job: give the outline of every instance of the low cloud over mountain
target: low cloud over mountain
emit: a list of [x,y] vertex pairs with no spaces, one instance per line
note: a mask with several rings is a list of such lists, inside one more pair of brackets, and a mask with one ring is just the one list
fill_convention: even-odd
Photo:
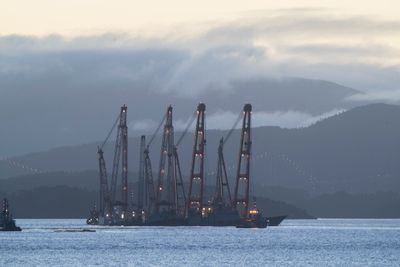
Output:
[[[233,119],[244,103],[250,102],[254,105],[255,123],[260,126],[271,125],[293,128],[310,124],[321,118],[364,103],[378,101],[396,103],[399,80],[399,44],[394,41],[387,42],[387,37],[399,33],[399,22],[373,18],[339,15],[323,9],[288,9],[252,13],[230,21],[181,26],[154,34],[113,32],[69,37],[55,34],[41,37],[16,35],[0,36],[0,144],[2,157],[41,150],[61,145],[75,144],[103,139],[122,104],[128,104],[131,134],[138,135],[155,128],[168,104],[174,104],[177,127],[184,128],[198,102],[206,102],[210,128],[229,128]],[[372,42],[364,43],[365,38]]]

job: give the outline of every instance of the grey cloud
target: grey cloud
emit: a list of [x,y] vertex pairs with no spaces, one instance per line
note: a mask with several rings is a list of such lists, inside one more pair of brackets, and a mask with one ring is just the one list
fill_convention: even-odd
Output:
[[355,62],[365,64],[371,63],[381,66],[400,65],[400,40],[395,37],[400,35],[400,20],[386,21],[372,18],[329,14],[326,10],[316,10],[306,11],[302,10],[288,10],[279,12],[267,11],[263,14],[234,21],[216,26],[199,38],[202,42],[217,45],[222,43],[250,44],[265,49],[265,53],[275,64],[300,61],[304,65],[313,64],[320,62],[327,64],[351,64]]
[[365,45],[346,45],[324,44],[305,44],[301,45],[297,45],[287,46],[282,49],[290,53],[299,54],[304,54],[310,56],[317,57],[321,57],[320,61],[327,60],[327,58],[334,56],[344,57],[352,59],[356,56],[357,57],[379,58],[380,57],[400,57],[400,50],[388,45],[377,45],[371,44]]
[[[252,122],[254,127],[265,126],[277,126],[283,128],[298,128],[307,127],[319,121],[336,115],[346,110],[342,109],[335,109],[319,115],[314,116],[314,115],[304,112],[292,110],[283,111],[265,112],[253,112],[252,117]],[[213,129],[219,129],[224,130],[231,129],[237,119],[238,115],[232,112],[226,111],[220,111],[215,113],[207,115],[207,126]]]
[[[128,119],[130,123],[130,135],[137,135],[149,132],[160,119],[168,104],[173,104],[176,129],[183,129],[199,101],[207,103],[207,114],[213,114],[220,110],[228,111],[238,114],[245,102],[253,103],[256,112],[293,109],[316,115],[337,108],[348,108],[353,104],[342,101],[347,96],[358,92],[353,89],[328,82],[294,78],[252,77],[251,66],[240,62],[230,48],[227,53],[231,58],[228,64],[223,60],[225,56],[217,57],[215,52],[199,54],[200,60],[192,60],[192,54],[186,51],[149,49],[140,51],[135,50],[129,51],[102,50],[96,51],[71,51],[28,53],[23,56],[2,56],[0,61],[4,67],[0,69],[0,128],[3,138],[0,142],[3,155],[9,155],[46,149],[57,146],[102,140],[107,133],[118,112],[119,107],[124,103],[128,105]],[[196,89],[196,94],[185,94],[183,90],[191,90]],[[210,119],[210,128],[219,124]],[[11,65],[16,66],[13,71],[4,69]],[[186,60],[194,65],[184,68]],[[167,84],[171,87],[167,90],[162,90]],[[227,86],[225,90],[220,90],[222,86]],[[221,73],[220,80],[217,73]]]
[[[292,110],[268,112],[253,112],[252,117],[252,124],[254,127],[265,126],[275,126],[283,128],[298,128],[307,127],[322,120],[339,114],[345,111],[344,109],[335,109],[318,115],[314,115],[304,112]],[[207,113],[206,120],[206,127],[209,129],[228,130],[232,128],[241,113],[240,111],[235,113],[231,111],[218,110],[218,111],[211,113],[212,114]],[[158,125],[157,121],[149,119],[142,119],[132,123],[132,130],[141,131],[148,133],[153,133]],[[188,119],[189,120],[178,120],[174,121],[174,127],[176,131],[183,131],[192,120]],[[194,127],[194,122],[189,129],[189,131],[192,131]],[[240,128],[240,124],[235,127]]]
[[336,36],[352,37],[361,36],[365,36],[371,39],[377,37],[390,34],[400,34],[400,21],[387,21],[359,16],[341,16],[329,14],[321,10],[312,12],[305,12],[288,10],[287,12],[265,11],[265,14],[260,14],[254,18],[246,18],[220,25],[209,30],[204,38],[210,38],[216,40],[231,40],[235,37],[234,41],[242,41],[251,39],[262,36],[272,40],[283,36],[287,38],[310,36],[319,37]]
[[136,35],[120,32],[114,33],[106,33],[94,35],[69,37],[69,38],[61,35],[55,34],[40,37],[36,36],[10,35],[0,36],[0,54],[5,54],[17,52],[63,51],[69,51],[109,49],[121,49],[128,48],[131,50],[135,48],[142,48],[145,46],[149,46],[153,43],[151,39],[146,39]]
[[381,102],[395,104],[399,104],[400,102],[400,90],[382,90],[378,91],[370,91],[357,94],[347,97],[347,100],[351,101],[370,102]]
[[166,91],[173,91],[184,96],[201,95],[201,91],[206,89],[225,90],[231,89],[231,81],[239,79],[247,79],[257,77],[263,74],[262,66],[263,56],[262,50],[252,47],[230,46],[219,46],[191,56],[182,61],[177,67],[175,71],[166,82],[164,86]]
[[143,119],[145,120],[140,120],[132,122],[129,124],[129,128],[133,130],[134,131],[140,131],[146,133],[146,132],[150,132],[156,129],[157,127],[157,123],[155,120],[149,119]]

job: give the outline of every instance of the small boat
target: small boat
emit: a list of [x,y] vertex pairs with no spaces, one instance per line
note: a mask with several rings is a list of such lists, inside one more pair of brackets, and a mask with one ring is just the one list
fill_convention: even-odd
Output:
[[247,215],[245,218],[241,219],[239,223],[236,226],[236,228],[266,228],[268,224],[267,218],[263,216],[256,206],[256,202],[254,202],[253,206],[254,207],[249,210]]
[[98,225],[99,223],[99,214],[96,208],[96,205],[91,209],[89,218],[86,221],[87,224],[90,225]]
[[21,231],[21,228],[17,226],[16,225],[15,221],[12,217],[11,212],[10,214],[8,200],[5,198],[3,201],[3,209],[0,215],[0,231]]

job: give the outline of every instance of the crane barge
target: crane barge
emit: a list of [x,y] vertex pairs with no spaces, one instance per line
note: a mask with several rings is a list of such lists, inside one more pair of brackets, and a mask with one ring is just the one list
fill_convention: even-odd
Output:
[[145,224],[150,225],[185,225],[185,204],[186,200],[179,159],[174,139],[173,114],[173,110],[172,106],[168,106],[164,119],[165,121],[160,152],[160,158],[159,163],[157,184],[154,205],[153,203],[154,209]]
[[[200,102],[192,119],[187,125],[176,143],[174,134],[173,119],[173,109],[170,105],[156,130],[146,145],[146,136],[141,136],[140,142],[137,201],[136,206],[128,204],[128,149],[127,106],[122,106],[118,117],[102,145],[98,147],[98,156],[100,189],[99,208],[93,209],[87,224],[114,225],[192,226],[233,226],[249,228],[266,228],[268,221],[257,208],[255,198],[252,207],[249,207],[250,189],[250,167],[252,142],[251,133],[251,118],[252,108],[251,104],[245,104],[242,112],[231,129],[225,137],[220,139],[218,150],[218,161],[215,182],[215,191],[211,200],[205,200],[205,177],[206,137],[205,117],[206,105]],[[236,168],[236,176],[233,197],[230,190],[223,148],[242,117],[242,122],[238,160]],[[188,184],[188,195],[185,190],[178,153],[178,146],[195,120],[194,141],[192,150],[190,172]],[[113,165],[111,175],[111,183],[109,188],[103,148],[115,128],[117,128],[117,135],[115,143]],[[163,125],[163,130],[156,184],[153,178],[153,172],[149,149]],[[116,188],[121,159],[122,163],[121,180],[121,192],[118,200]]]
[[[92,210],[91,215],[86,222],[89,224],[114,225],[123,225],[132,220],[132,214],[129,210],[128,203],[128,138],[127,115],[127,106],[123,105],[120,110],[120,112],[113,126],[102,145],[98,149],[99,179],[100,188],[99,201],[99,211]],[[107,142],[115,128],[117,128],[117,135],[115,143],[113,165],[112,170],[110,187],[108,186],[108,182],[106,165],[103,154],[103,148]],[[121,190],[118,200],[117,188],[118,176],[121,162]]]

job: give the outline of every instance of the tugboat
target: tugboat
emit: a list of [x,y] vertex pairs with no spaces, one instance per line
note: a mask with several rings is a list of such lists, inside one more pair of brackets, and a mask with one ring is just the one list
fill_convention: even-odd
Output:
[[267,218],[262,216],[262,213],[258,210],[256,206],[256,202],[254,200],[253,208],[252,208],[248,211],[248,215],[239,222],[236,226],[236,228],[266,228],[268,224]]
[[21,228],[17,226],[16,227],[15,221],[12,217],[11,212],[10,214],[8,200],[5,198],[4,197],[3,204],[3,209],[0,215],[0,231],[21,231]]

